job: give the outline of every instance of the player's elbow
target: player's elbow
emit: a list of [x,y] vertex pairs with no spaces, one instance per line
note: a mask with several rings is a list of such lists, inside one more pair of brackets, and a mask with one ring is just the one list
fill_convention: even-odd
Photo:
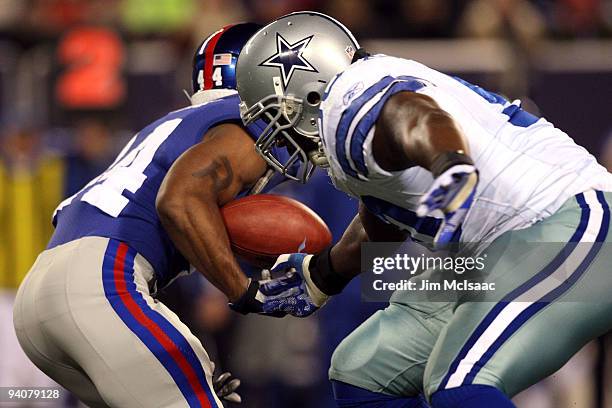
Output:
[[195,186],[189,186],[184,183],[171,183],[163,182],[156,198],[156,210],[162,224],[166,226],[171,225],[176,227],[188,225],[194,214],[200,213],[207,207],[217,206],[217,196],[204,187],[199,189]]
[[176,191],[162,186],[156,198],[156,210],[159,217],[163,224],[167,224],[169,223],[176,224],[178,219],[185,214],[186,206],[185,199]]
[[191,210],[199,206],[197,202],[201,198],[194,196],[195,191],[191,191],[185,183],[177,182],[177,180],[165,179],[158,192],[155,203],[157,213],[163,225],[182,225],[186,222]]

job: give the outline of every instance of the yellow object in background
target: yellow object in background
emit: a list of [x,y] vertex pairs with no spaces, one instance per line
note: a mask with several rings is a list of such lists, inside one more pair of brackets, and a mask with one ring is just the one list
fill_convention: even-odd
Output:
[[16,288],[20,283],[40,252],[44,249],[53,231],[51,220],[52,214],[55,208],[62,200],[64,188],[64,161],[58,157],[42,158],[34,167],[20,167],[9,170],[0,162],[0,288]]

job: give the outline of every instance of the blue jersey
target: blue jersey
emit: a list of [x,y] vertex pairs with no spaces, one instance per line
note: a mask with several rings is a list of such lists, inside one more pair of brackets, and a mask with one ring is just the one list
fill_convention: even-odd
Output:
[[[241,123],[238,106],[239,100],[237,94],[206,103],[172,112],[149,125],[133,137],[106,171],[91,181],[79,192],[62,202],[56,210],[53,219],[56,229],[48,245],[49,249],[82,237],[99,236],[117,239],[126,243],[147,259],[154,269],[157,276],[157,287],[163,287],[180,272],[188,269],[189,265],[173,244],[160,222],[155,205],[156,198],[161,184],[172,164],[185,151],[202,140],[202,136],[213,126],[223,123]],[[246,129],[254,139],[262,132],[262,127],[258,122]],[[275,175],[266,188],[269,189],[283,181],[283,176]]]

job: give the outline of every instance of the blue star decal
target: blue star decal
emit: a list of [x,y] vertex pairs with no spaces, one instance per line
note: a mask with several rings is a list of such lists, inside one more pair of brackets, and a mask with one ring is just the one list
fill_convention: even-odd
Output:
[[294,43],[290,44],[284,39],[280,33],[276,33],[277,52],[259,65],[261,66],[276,67],[280,69],[284,88],[286,88],[295,70],[300,70],[314,72],[318,72],[304,57],[302,53],[314,36],[312,35]]

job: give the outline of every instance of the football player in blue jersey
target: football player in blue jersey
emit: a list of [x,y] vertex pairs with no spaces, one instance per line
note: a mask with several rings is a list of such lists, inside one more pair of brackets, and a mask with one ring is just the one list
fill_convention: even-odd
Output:
[[[276,185],[286,178],[268,171],[266,162],[253,150],[253,141],[262,129],[256,124],[244,128],[240,119],[235,74],[236,61],[242,46],[260,26],[249,22],[224,27],[207,38],[197,49],[194,61],[192,106],[172,112],[150,124],[134,136],[106,171],[90,182],[80,191],[60,204],[53,217],[55,232],[45,251],[41,253],[19,289],[14,311],[14,324],[19,341],[26,354],[41,370],[92,407],[221,407],[221,399],[240,401],[235,391],[238,381],[225,374],[213,381],[214,366],[200,342],[172,311],[154,297],[157,291],[191,268],[199,271],[232,301],[239,299],[249,286],[249,281],[234,258],[219,210],[220,206],[251,189],[257,192]],[[257,283],[253,281],[252,290],[257,290]]]

